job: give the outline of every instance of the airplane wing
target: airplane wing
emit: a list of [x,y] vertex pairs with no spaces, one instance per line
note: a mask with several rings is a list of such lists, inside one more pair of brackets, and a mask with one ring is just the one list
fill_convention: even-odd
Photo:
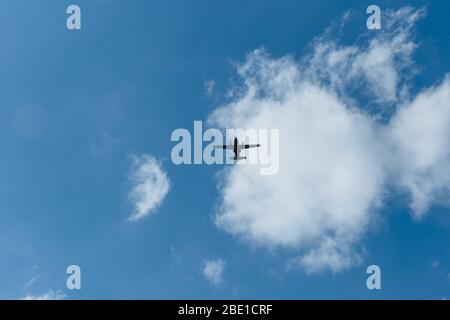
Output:
[[220,149],[232,149],[230,150],[234,149],[234,146],[230,144],[231,145],[216,145],[213,147]]
[[241,145],[241,149],[246,149],[260,147],[260,144],[244,144],[246,145]]

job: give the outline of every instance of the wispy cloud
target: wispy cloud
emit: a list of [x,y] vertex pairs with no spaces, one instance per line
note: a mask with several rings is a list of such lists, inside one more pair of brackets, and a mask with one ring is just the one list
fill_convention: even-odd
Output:
[[[310,53],[298,61],[292,57],[272,58],[262,49],[252,52],[244,63],[238,66],[238,73],[242,80],[242,86],[233,91],[240,92],[233,101],[217,109],[209,118],[211,123],[227,128],[278,128],[280,132],[280,173],[271,177],[260,176],[256,167],[236,166],[224,172],[220,186],[221,199],[216,218],[217,226],[254,244],[268,248],[281,247],[290,248],[298,252],[288,265],[302,267],[308,272],[327,270],[338,272],[350,268],[361,261],[361,241],[375,215],[379,213],[389,192],[398,189],[409,192],[412,200],[410,206],[415,217],[423,217],[433,202],[450,200],[450,149],[446,142],[450,140],[450,82],[449,78],[415,96],[410,91],[408,81],[417,70],[411,58],[415,48],[413,26],[425,12],[408,7],[386,13],[384,29],[368,43],[342,45],[328,34],[316,39]],[[379,114],[387,107],[394,108],[387,119]],[[376,110],[366,108],[369,101],[380,107]]]
[[38,275],[33,277],[25,284],[25,287],[29,287],[33,285],[35,283],[40,279],[40,275],[39,277]]
[[404,188],[410,193],[412,198],[410,206],[415,218],[421,218],[427,213],[430,206],[436,202],[448,202],[450,187],[450,150],[448,143],[450,136],[450,77],[447,77],[441,84],[428,89],[421,93],[409,104],[399,108],[396,115],[392,120],[389,126],[390,141],[393,146],[391,159],[393,166],[392,174],[400,187]]
[[348,45],[342,45],[335,36],[335,27],[330,29],[315,40],[312,52],[301,61],[307,66],[301,69],[313,83],[325,85],[340,94],[341,98],[348,99],[355,95],[362,95],[366,101],[372,101],[378,104],[386,104],[390,105],[408,97],[408,81],[416,71],[414,63],[411,58],[412,54],[417,46],[413,40],[413,34],[415,23],[425,15],[425,9],[415,9],[411,7],[404,7],[397,11],[384,10],[383,15],[384,28],[375,34],[371,33],[370,39],[367,43]]
[[106,132],[102,131],[94,136],[91,142],[89,147],[91,152],[94,157],[99,158],[104,157],[108,155],[121,144],[124,140],[121,138],[114,137]]
[[212,95],[214,91],[216,86],[216,82],[213,80],[208,80],[204,82],[205,92],[205,93],[207,96],[211,96]]
[[220,285],[223,281],[223,274],[225,266],[225,262],[221,259],[216,259],[218,260],[209,260],[205,262],[203,267],[202,272],[205,278],[211,283],[216,286]]
[[19,299],[22,300],[62,300],[66,298],[66,295],[61,292],[62,291],[57,291],[49,290],[48,292],[41,295],[28,295],[23,298]]
[[440,262],[439,260],[435,260],[431,262],[431,267],[434,269],[438,268],[440,266]]
[[131,156],[131,168],[129,178],[131,185],[131,189],[129,193],[129,199],[134,207],[134,213],[129,217],[130,221],[137,221],[156,211],[163,201],[170,189],[170,182],[166,172],[162,169],[161,164],[152,156],[145,154],[138,156],[135,155]]

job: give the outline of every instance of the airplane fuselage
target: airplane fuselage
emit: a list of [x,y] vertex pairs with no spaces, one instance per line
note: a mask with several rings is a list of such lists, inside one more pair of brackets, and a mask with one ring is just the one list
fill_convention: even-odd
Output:
[[245,158],[247,157],[242,157],[241,158],[240,153],[242,149],[247,149],[251,148],[258,147],[261,145],[259,144],[244,144],[240,145],[237,137],[235,137],[233,143],[234,144],[224,145],[220,145],[214,146],[217,148],[233,150],[234,156],[232,159],[236,161],[243,160],[247,159]]
[[236,161],[239,156],[240,151],[239,148],[239,143],[237,138],[234,139],[234,143],[233,150],[235,155],[235,159]]

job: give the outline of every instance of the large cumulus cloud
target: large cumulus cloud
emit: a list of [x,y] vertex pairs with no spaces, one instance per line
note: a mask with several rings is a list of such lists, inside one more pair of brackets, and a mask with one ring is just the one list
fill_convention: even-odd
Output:
[[[338,272],[351,267],[361,261],[361,241],[375,215],[379,213],[387,193],[393,190],[401,190],[410,194],[413,216],[423,216],[435,200],[445,200],[450,187],[450,149],[446,143],[450,137],[450,85],[448,79],[414,97],[409,90],[409,80],[416,68],[411,58],[416,46],[413,40],[413,24],[424,15],[424,11],[410,8],[385,13],[385,29],[366,44],[343,45],[326,34],[316,39],[310,54],[300,59],[289,57],[273,58],[262,49],[250,53],[245,62],[238,66],[238,73],[242,80],[231,102],[216,109],[209,117],[210,123],[226,128],[280,129],[279,151],[280,169],[276,176],[260,176],[257,166],[234,166],[223,173],[220,188],[220,204],[216,217],[216,226],[257,246],[291,248],[298,254],[290,260],[290,265],[298,265],[310,273],[328,269]],[[386,119],[366,106],[369,100],[381,109],[391,107],[390,117]]]

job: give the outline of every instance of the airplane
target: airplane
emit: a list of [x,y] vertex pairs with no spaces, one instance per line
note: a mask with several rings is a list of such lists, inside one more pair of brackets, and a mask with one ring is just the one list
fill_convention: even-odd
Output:
[[237,138],[235,136],[233,144],[223,145],[216,145],[215,148],[224,149],[228,149],[233,150],[234,154],[234,157],[229,159],[233,159],[235,161],[244,160],[248,157],[241,157],[240,154],[241,150],[244,149],[255,148],[260,147],[260,144],[239,144],[239,142]]

